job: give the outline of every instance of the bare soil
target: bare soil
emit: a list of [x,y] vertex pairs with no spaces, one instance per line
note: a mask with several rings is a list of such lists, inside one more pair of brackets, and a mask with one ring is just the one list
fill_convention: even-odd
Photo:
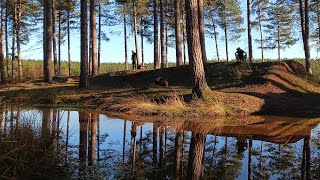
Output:
[[[105,74],[90,78],[90,83],[89,87],[82,89],[78,89],[77,83],[78,83],[77,77],[59,77],[51,84],[45,83],[40,80],[35,80],[21,83],[1,85],[0,94],[5,101],[16,104],[31,105],[55,104],[63,106],[81,106],[87,108],[97,109],[109,111],[120,111],[125,114],[132,112],[127,108],[131,99],[143,98],[143,99],[161,104],[167,99],[174,95],[180,96],[182,100],[188,103],[192,100],[191,91],[192,82],[190,78],[190,71],[188,66],[181,66],[179,67],[155,70],[147,70],[125,71]],[[260,115],[270,115],[300,117],[320,117],[320,88],[319,83],[314,80],[310,80],[310,76],[306,74],[304,66],[294,61],[285,61],[281,62],[275,62],[259,63],[250,65],[235,63],[208,63],[205,67],[207,81],[212,90],[216,93],[219,103],[226,108],[229,108],[227,116],[245,116],[249,114]],[[159,86],[154,84],[155,80],[160,77],[167,79],[169,86],[165,87]],[[109,108],[115,105],[122,108]],[[218,114],[214,114],[211,116],[218,116]],[[160,115],[156,113],[152,115]]]

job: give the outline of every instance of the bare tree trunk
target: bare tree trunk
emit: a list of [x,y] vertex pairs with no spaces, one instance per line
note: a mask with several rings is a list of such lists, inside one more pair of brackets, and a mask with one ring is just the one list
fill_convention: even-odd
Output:
[[137,59],[137,65],[141,64],[140,63],[139,58],[139,51],[138,42],[137,27],[137,21],[136,8],[136,4],[134,0],[133,3],[133,19],[134,23],[133,21],[134,25],[133,24],[134,28],[134,33],[135,47]]
[[[58,75],[61,75],[61,10],[59,10],[58,19],[58,24],[59,22],[58,27],[58,55],[59,53],[58,60]],[[59,4],[60,2],[60,0],[59,0]],[[69,21],[68,19],[67,21]]]
[[16,27],[16,31],[17,47],[17,55],[18,69],[18,73],[19,81],[22,81],[23,79],[22,65],[21,58],[21,48],[20,44],[21,46],[20,37],[20,26],[21,10],[21,1],[19,0],[17,2],[18,9],[17,12]]
[[187,177],[190,179],[194,180],[198,180],[201,178],[203,157],[205,144],[206,139],[206,135],[205,134],[197,133],[192,133],[192,137],[191,138],[189,155],[188,162],[188,169],[187,173],[188,173]]
[[44,52],[46,57],[44,60],[44,81],[47,82],[51,83],[52,81],[51,63],[52,59],[52,12],[51,14],[52,6],[52,1],[50,0],[46,1],[45,2],[45,43],[45,50]]
[[281,47],[280,46],[280,25],[278,22],[277,29],[277,38],[278,42],[277,40],[278,50],[278,61],[281,61],[280,52]]
[[5,57],[6,59],[6,64],[7,76],[8,80],[10,76],[9,71],[9,47],[8,32],[8,15],[9,17],[8,12],[8,0],[6,0],[5,5],[6,3],[6,8],[5,23],[5,37],[6,45],[5,43],[6,53]]
[[206,49],[205,44],[205,39],[204,22],[204,3],[203,1],[205,0],[198,0],[198,15],[199,21],[198,19],[199,25],[199,30],[200,40],[201,46],[202,58],[204,64],[207,63]]
[[87,24],[88,20],[87,11],[87,0],[82,0],[81,3],[81,57],[80,74],[79,87],[82,88],[88,86],[88,32],[87,28],[88,28]]
[[225,40],[226,55],[226,61],[229,62],[229,56],[228,53],[229,55],[228,50],[228,39],[227,28],[226,23],[224,26]]
[[57,52],[56,43],[57,45],[56,40],[56,7],[55,3],[56,5],[56,0],[52,0],[52,12],[51,10],[52,16],[52,26],[53,42],[53,50],[54,66],[54,74],[56,77],[59,73],[58,74],[59,69],[58,64]]
[[309,27],[309,1],[307,0],[305,0],[305,35],[304,39],[305,55],[306,67],[306,71],[310,74],[312,74],[311,64],[310,55],[310,42],[309,44],[310,39],[309,36],[310,38]]
[[251,13],[251,5],[250,1],[252,0],[247,0],[247,17],[248,33],[248,41],[249,57],[249,62],[252,63],[253,59],[252,44],[252,40],[251,27],[252,29],[251,24],[251,17],[250,19]]
[[158,48],[159,50],[158,41],[158,0],[154,0],[153,3],[154,1],[154,13],[153,11],[154,15],[154,69],[156,69],[160,68],[159,53]]
[[3,34],[4,36],[4,22],[3,24],[4,18],[4,3],[0,3],[1,7],[1,12],[0,19],[1,17],[0,21],[1,19],[0,26],[1,26],[0,29],[0,70],[1,78],[1,82],[5,82],[6,80],[5,70],[4,65],[4,49],[3,45],[4,41]]
[[11,74],[11,79],[13,82],[14,78],[14,67],[15,51],[15,42],[16,26],[16,5],[15,0],[14,0],[13,5],[13,10],[12,15],[13,13],[12,22],[13,20],[12,36],[12,52],[11,56],[12,62],[11,67],[12,65],[11,69],[12,67]]
[[[182,35],[183,47],[183,56],[184,60],[183,58],[184,65],[186,65],[186,58],[187,60],[186,56],[187,52],[186,54],[186,42],[185,33],[186,29],[185,24],[182,31]],[[184,22],[184,10],[181,14],[182,16],[181,20],[182,18],[182,22]]]
[[90,30],[91,48],[91,52],[92,68],[92,76],[94,76],[98,75],[98,63],[97,58],[96,35],[96,13],[95,4],[95,0],[90,0]]
[[203,98],[205,91],[210,91],[206,81],[203,63],[201,49],[201,47],[198,24],[199,26],[198,17],[198,5],[197,0],[185,0],[186,11],[187,17],[187,27],[188,45],[189,63],[191,71],[191,75],[193,83],[193,87],[192,92],[195,95],[199,98]]
[[[71,73],[71,59],[70,44],[70,11],[68,7],[67,9],[67,36],[68,52],[68,74],[70,77]],[[70,7],[70,2],[69,5]]]
[[165,36],[164,38],[165,34],[164,29],[165,24],[164,19],[165,21],[164,12],[164,3],[163,1],[165,0],[160,0],[160,39],[161,53],[160,51],[161,55],[161,68],[165,68],[165,60],[166,62],[165,57]]
[[123,7],[124,5],[124,16],[123,14],[124,22],[124,37],[125,53],[125,67],[127,71],[129,69],[128,64],[128,60],[127,45],[127,31],[126,16],[126,6],[124,3]]
[[317,0],[317,19],[318,33],[318,40],[320,44],[320,0]]
[[182,49],[181,42],[182,44],[181,31],[181,19],[180,4],[181,4],[180,0],[176,0],[174,1],[175,5],[175,31],[176,49],[176,64],[177,66],[182,65]]
[[264,62],[264,43],[263,36],[262,23],[261,16],[260,12],[261,12],[260,2],[258,2],[258,15],[259,19],[258,17],[259,25],[260,38],[261,48],[261,54],[262,62]]
[[98,74],[100,74],[101,57],[101,1],[98,1],[98,12],[99,10],[98,19]]
[[[165,67],[168,68],[168,25],[169,27],[168,23],[168,19],[167,14],[166,12],[166,16],[165,20],[166,18],[165,33],[165,61],[166,59],[165,63]],[[168,9],[168,8],[166,5],[167,9]]]
[[142,62],[142,66],[144,66],[144,39],[143,41],[144,37],[144,23],[142,18],[140,19],[141,29],[141,50]]
[[212,12],[212,18],[211,19],[213,27],[214,32],[213,36],[214,34],[215,45],[216,49],[216,53],[218,61],[219,62],[220,62],[219,51],[218,46],[217,33],[216,28],[215,21],[213,17],[214,17]]

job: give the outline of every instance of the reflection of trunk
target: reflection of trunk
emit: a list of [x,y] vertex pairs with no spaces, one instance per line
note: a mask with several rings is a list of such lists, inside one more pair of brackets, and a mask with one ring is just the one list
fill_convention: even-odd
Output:
[[82,167],[86,165],[87,146],[88,145],[87,142],[88,124],[88,123],[90,120],[90,114],[86,112],[79,112],[79,116],[80,130],[80,136],[79,141],[80,139],[79,146],[79,159]]
[[96,139],[97,127],[97,121],[99,116],[100,115],[96,113],[92,113],[91,120],[91,129],[89,142],[88,155],[88,164],[89,166],[93,166],[94,162],[95,152]]
[[97,122],[98,120],[97,125],[97,159],[98,159],[97,163],[99,166],[100,154],[100,119],[98,116]]
[[205,134],[197,133],[192,133],[192,135],[190,147],[188,162],[188,178],[197,180],[200,179],[202,171],[202,162],[204,151],[206,136]]
[[131,133],[131,138],[133,138],[133,149],[132,158],[132,162],[135,163],[136,159],[136,142],[137,128],[137,124],[136,122],[132,122]]
[[42,112],[42,133],[46,138],[50,133],[50,109],[43,109]]
[[10,134],[14,133],[13,132],[14,117],[14,111],[12,110],[14,110],[12,105],[11,104],[10,113]]
[[5,109],[5,114],[4,125],[4,129],[3,132],[5,138],[7,133],[7,129],[8,115],[8,108],[6,104]]
[[164,134],[165,130],[164,132],[164,127],[161,127],[160,130],[160,160],[159,158],[160,163],[160,167],[163,167],[164,150],[164,141],[165,139]]
[[125,155],[125,148],[126,134],[126,125],[127,121],[125,120],[124,121],[123,137],[123,152],[122,159],[124,163]]
[[19,129],[21,119],[20,112],[20,108],[17,108],[17,113],[16,117],[17,115],[16,120],[16,128]]
[[158,157],[157,152],[158,147],[157,149],[158,141],[158,129],[153,123],[153,162],[154,164],[157,163],[157,155]]
[[143,139],[142,140],[143,136],[142,138],[143,134],[143,125],[141,125],[140,128],[140,148],[142,151]]
[[310,164],[310,136],[304,138],[303,152],[301,174],[301,179],[305,179],[309,180],[311,178],[310,175],[310,167],[311,169]]
[[181,156],[182,144],[181,139],[182,131],[180,130],[176,130],[175,147],[175,159],[174,157],[175,161],[175,179],[179,179],[181,170]]
[[70,111],[68,111],[67,116],[67,123],[66,138],[66,148],[65,146],[66,150],[66,161],[68,157],[68,153],[69,139],[69,131],[70,117]]
[[248,163],[248,180],[251,180],[252,178],[252,139],[250,139],[249,142],[249,148]]
[[55,134],[56,132],[57,117],[57,110],[55,109],[53,109],[53,111],[52,115],[53,113],[52,118],[52,134]]

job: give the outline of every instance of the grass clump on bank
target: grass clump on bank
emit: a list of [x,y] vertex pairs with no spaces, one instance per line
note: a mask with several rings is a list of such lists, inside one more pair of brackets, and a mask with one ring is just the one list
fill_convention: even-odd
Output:
[[205,99],[200,99],[193,97],[184,97],[174,93],[170,96],[166,98],[154,99],[150,99],[144,96],[138,96],[127,98],[124,102],[117,104],[111,105],[108,110],[113,110],[130,114],[137,114],[145,116],[155,116],[178,117],[210,117],[227,116],[233,114],[236,112],[242,111],[242,113],[247,114],[249,113],[249,110],[241,110],[237,108],[232,105],[228,105],[224,103],[225,94],[217,92],[210,92],[206,94]]

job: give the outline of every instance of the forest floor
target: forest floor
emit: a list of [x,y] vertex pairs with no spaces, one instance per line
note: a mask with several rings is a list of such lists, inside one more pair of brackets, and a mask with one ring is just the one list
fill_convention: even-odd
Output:
[[[320,117],[320,90],[319,79],[314,76],[307,76],[304,66],[294,61],[255,63],[251,65],[235,63],[208,63],[205,67],[207,82],[213,91],[202,100],[196,99],[191,96],[192,83],[188,66],[184,66],[155,70],[118,71],[90,78],[90,84],[87,88],[79,89],[77,77],[55,77],[53,84],[45,83],[41,80],[35,80],[2,85],[0,89],[0,95],[3,101],[23,106],[46,106],[67,107],[86,108],[120,113],[124,115],[177,117],[211,117],[234,116],[242,117],[249,115],[271,115],[297,117]],[[168,87],[155,85],[155,80],[160,77],[165,78],[170,83]]]

